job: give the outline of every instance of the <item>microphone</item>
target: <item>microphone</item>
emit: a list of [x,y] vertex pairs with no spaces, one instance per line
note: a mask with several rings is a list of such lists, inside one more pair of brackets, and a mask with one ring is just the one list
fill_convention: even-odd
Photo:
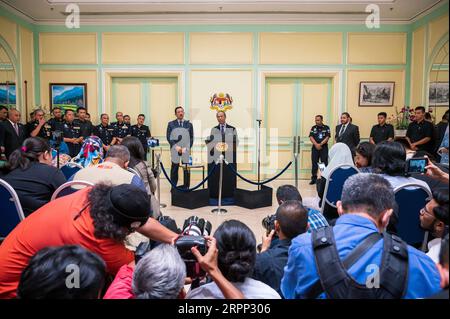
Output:
[[262,121],[262,119],[256,119],[256,120],[260,125]]

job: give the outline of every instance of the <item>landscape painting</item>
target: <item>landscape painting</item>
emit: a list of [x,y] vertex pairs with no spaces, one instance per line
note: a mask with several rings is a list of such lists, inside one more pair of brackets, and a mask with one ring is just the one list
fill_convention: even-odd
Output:
[[393,106],[394,96],[394,92],[395,82],[360,82],[359,106]]
[[83,107],[87,108],[87,83],[77,84],[72,84],[50,83],[50,105],[52,110],[55,107],[60,107],[64,111],[70,109],[76,111],[78,107]]
[[444,106],[448,107],[449,105],[449,82],[432,82],[431,84],[430,82],[429,95],[429,105],[432,106]]
[[15,107],[16,105],[16,85],[13,83],[0,83],[0,104],[1,106],[5,106],[8,108]]

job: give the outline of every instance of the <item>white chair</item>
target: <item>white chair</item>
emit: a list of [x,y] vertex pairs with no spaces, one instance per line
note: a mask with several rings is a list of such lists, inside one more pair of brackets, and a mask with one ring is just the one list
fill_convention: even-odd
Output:
[[[359,170],[355,166],[349,165],[342,165],[335,168],[331,171],[327,180],[326,181],[322,202],[321,211],[323,215],[325,211],[325,206],[327,205],[333,208],[336,208],[336,203],[341,199],[343,187],[346,180],[351,176],[359,173]],[[334,217],[332,216],[324,216],[327,217]]]
[[25,217],[21,205],[20,201],[17,194],[11,185],[4,180],[0,179],[0,238],[0,243]]
[[[71,194],[83,188],[91,186],[94,186],[94,184],[90,182],[84,181],[70,181],[65,183],[56,189],[51,198],[51,202],[52,201],[60,197],[66,196]],[[73,187],[75,186],[83,186],[81,187]]]

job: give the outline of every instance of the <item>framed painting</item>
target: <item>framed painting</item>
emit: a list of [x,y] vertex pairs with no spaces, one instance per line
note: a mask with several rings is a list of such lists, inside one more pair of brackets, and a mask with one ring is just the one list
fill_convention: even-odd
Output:
[[6,106],[8,109],[16,106],[16,87],[15,83],[0,83],[0,105],[2,106]]
[[54,107],[60,107],[64,111],[69,109],[75,111],[76,111],[78,107],[83,107],[87,109],[87,83],[50,83],[50,91],[49,95],[50,99],[50,107],[51,111]]
[[432,82],[430,83],[429,92],[429,106],[441,106],[448,107],[449,105],[449,82]]
[[393,106],[394,96],[395,82],[360,82],[359,97],[359,106]]

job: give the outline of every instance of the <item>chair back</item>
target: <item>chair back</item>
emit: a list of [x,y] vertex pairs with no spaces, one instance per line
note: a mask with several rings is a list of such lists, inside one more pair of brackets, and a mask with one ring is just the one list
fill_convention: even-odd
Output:
[[0,241],[4,239],[25,217],[17,194],[11,185],[5,181],[0,178]]
[[70,181],[65,183],[56,189],[51,198],[51,202],[52,201],[60,197],[66,196],[72,194],[81,189],[86,188],[84,187],[94,186],[94,184],[90,182],[84,181]]
[[396,202],[398,206],[398,218],[396,226],[395,224],[398,236],[410,245],[414,246],[419,248],[423,243],[425,236],[425,231],[420,226],[420,211],[432,197],[431,193],[428,189],[421,185],[412,183],[409,183],[396,188],[394,190]]
[[343,186],[346,180],[351,176],[360,173],[356,167],[348,165],[343,165],[337,167],[329,173],[329,177],[326,182],[323,198],[322,213],[326,203],[327,204],[336,209],[336,203],[341,199]]
[[81,164],[71,162],[67,162],[64,166],[61,167],[62,174],[63,173],[67,180],[68,180],[75,174],[80,170],[83,169],[83,166],[79,165]]

